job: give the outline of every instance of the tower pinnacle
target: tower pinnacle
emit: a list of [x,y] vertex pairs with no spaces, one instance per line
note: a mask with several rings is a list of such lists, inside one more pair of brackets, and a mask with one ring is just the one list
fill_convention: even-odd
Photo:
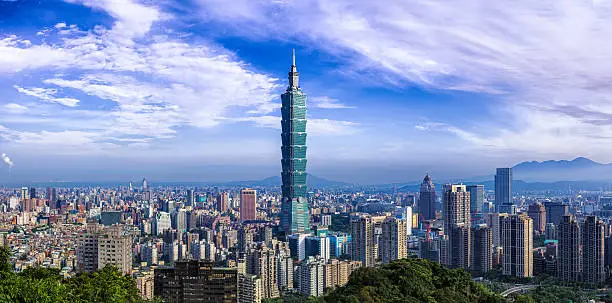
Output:
[[287,91],[292,91],[290,90],[295,89],[299,88],[299,73],[297,72],[297,68],[295,62],[295,49],[292,49],[292,63],[290,71],[288,74],[289,84]]

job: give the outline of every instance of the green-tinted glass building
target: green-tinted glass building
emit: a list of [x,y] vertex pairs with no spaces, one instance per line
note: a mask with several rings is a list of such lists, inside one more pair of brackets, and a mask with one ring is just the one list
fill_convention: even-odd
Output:
[[299,75],[295,63],[295,55],[293,52],[293,62],[288,76],[289,84],[285,93],[281,95],[282,103],[281,114],[282,112],[282,119],[281,123],[282,129],[282,148],[281,146],[282,157],[281,161],[282,167],[282,195],[281,218],[281,228],[287,234],[309,232],[309,215],[308,202],[306,196],[307,191],[306,178],[306,166],[307,162],[306,155],[306,94],[304,94],[299,86]]

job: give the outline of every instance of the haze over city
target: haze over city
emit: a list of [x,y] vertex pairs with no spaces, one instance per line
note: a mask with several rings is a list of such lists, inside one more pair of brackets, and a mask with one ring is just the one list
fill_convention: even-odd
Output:
[[[462,0],[451,6],[445,1],[234,1],[230,6],[221,1],[145,1],[128,0],[0,1],[0,150],[15,162],[9,175],[8,165],[1,166],[0,182],[137,180],[143,176],[159,180],[190,180],[213,181],[260,179],[280,174],[280,95],[284,90],[288,62],[295,47],[297,64],[308,98],[308,169],[311,174],[334,180],[367,183],[418,181],[427,170],[440,179],[492,175],[495,167],[514,165],[522,161],[572,159],[582,156],[604,163],[610,162],[610,96],[609,80],[612,26],[606,19],[612,8],[609,1],[521,1],[509,3]],[[436,20],[446,20],[443,27]]]

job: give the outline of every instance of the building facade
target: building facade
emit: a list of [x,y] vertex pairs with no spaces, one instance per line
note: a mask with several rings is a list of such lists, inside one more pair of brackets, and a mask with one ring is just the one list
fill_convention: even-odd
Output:
[[528,214],[533,220],[534,231],[540,234],[544,234],[546,227],[546,210],[545,206],[541,203],[537,202],[538,203],[531,204],[528,209]]
[[581,246],[581,227],[578,221],[574,216],[568,215],[562,217],[561,222],[557,225],[558,249],[558,278],[563,281],[572,282],[576,282],[581,280],[582,268],[581,253],[582,255]]
[[470,195],[465,185],[447,184],[443,187],[444,215],[444,232],[449,237],[448,258],[449,264],[444,264],[454,268],[460,268],[469,269],[471,261],[471,234],[470,229],[471,225],[470,218]]
[[179,261],[175,263],[174,267],[159,267],[154,269],[154,293],[167,303],[198,303],[202,302],[221,303],[234,303],[238,301],[238,273],[236,268],[217,268],[213,267],[212,262],[206,262],[194,260],[188,261]]
[[371,217],[367,215],[351,218],[351,260],[360,261],[364,267],[375,266],[375,256],[374,233],[374,224]]
[[436,208],[436,196],[435,187],[428,173],[424,178],[420,188],[418,204],[418,208],[419,212],[424,220],[431,220],[436,218],[435,214]]
[[501,236],[502,242],[502,271],[504,275],[519,277],[529,277],[533,276],[533,220],[526,214],[517,214],[504,216],[500,218],[502,234]]
[[240,218],[241,222],[249,220],[256,220],[256,209],[257,197],[256,190],[250,189],[242,189],[240,197]]
[[605,267],[605,254],[604,235],[605,224],[595,216],[587,216],[583,224],[582,231],[582,259],[583,281],[592,285],[598,285],[604,283],[606,278]]
[[512,168],[497,168],[495,178],[495,206],[498,213],[504,213],[515,214],[515,207],[513,203],[513,198],[512,183],[513,179],[512,172]]
[[384,265],[389,262],[407,257],[407,224],[406,220],[394,218],[387,218],[382,224],[382,235],[380,243],[381,259]]

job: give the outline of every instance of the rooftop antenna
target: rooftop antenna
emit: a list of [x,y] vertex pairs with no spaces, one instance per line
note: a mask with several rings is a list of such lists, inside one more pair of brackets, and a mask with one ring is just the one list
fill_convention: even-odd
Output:
[[292,66],[295,66],[296,65],[295,60],[295,50],[293,47],[292,52]]

